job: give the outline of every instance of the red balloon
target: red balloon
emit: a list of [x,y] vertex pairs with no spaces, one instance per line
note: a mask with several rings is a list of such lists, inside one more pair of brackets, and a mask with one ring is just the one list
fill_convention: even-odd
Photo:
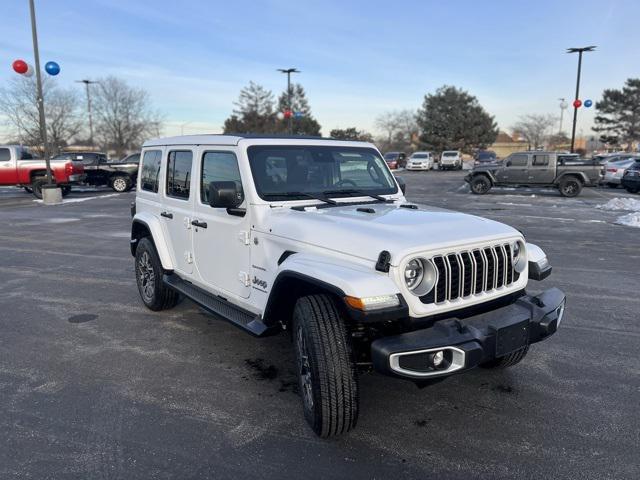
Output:
[[28,68],[28,64],[24,61],[20,59],[17,60],[16,60],[12,63],[12,67],[15,72],[19,74],[24,74],[27,72]]
[[581,100],[577,99],[573,102],[573,104],[574,108],[578,108],[582,106],[582,104]]
[[292,111],[290,110],[286,110],[285,109],[284,116],[287,120],[288,118],[292,117]]

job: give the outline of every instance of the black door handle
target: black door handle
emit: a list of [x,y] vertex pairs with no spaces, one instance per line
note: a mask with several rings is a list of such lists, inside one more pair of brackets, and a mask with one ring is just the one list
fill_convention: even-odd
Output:
[[173,214],[165,211],[164,211],[159,214],[163,217],[170,219],[173,219]]
[[201,222],[197,220],[193,220],[191,223],[193,226],[201,228],[207,228],[207,223],[205,222]]

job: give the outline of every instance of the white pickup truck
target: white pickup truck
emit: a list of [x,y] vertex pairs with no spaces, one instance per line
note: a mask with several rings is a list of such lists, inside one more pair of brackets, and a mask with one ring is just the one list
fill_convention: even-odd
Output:
[[371,369],[386,375],[423,384],[477,367],[508,367],[522,360],[532,345],[554,334],[564,314],[565,295],[555,287],[533,297],[525,292],[529,279],[543,279],[552,271],[544,253],[513,227],[482,218],[406,202],[402,182],[393,176],[378,150],[370,143],[321,139],[207,135],[153,139],[143,145],[135,203],[132,207],[131,253],[135,256],[135,274],[142,302],[152,310],[169,309],[184,296],[250,333],[261,337],[287,330],[293,341],[304,416],[315,433],[323,437],[341,434],[355,427],[358,415],[358,372]]

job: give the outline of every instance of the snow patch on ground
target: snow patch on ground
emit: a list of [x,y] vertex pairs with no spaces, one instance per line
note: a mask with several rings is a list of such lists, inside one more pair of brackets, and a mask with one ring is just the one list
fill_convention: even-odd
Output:
[[619,217],[615,221],[616,224],[639,228],[640,228],[640,201],[632,198],[619,198],[617,197],[610,200],[605,204],[597,206],[599,209],[611,211],[626,211],[633,212]]
[[616,220],[616,224],[628,226],[633,227],[640,228],[640,212],[635,212],[620,217]]
[[620,198],[616,197],[616,198],[610,200],[606,203],[602,205],[597,206],[597,208],[605,210],[609,210],[613,211],[622,210],[636,212],[640,212],[640,200],[624,197]]
[[[112,194],[108,194],[106,195],[94,196],[81,198],[63,199],[62,204],[77,203],[86,201],[91,200],[106,198],[114,197],[120,195],[120,193],[116,193]],[[34,200],[34,202],[41,203],[44,201],[42,200]]]

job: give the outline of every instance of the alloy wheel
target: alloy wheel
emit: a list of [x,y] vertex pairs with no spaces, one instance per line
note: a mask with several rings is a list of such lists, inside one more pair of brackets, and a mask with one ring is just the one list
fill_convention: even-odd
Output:
[[146,302],[152,302],[155,290],[155,274],[149,254],[145,250],[140,257],[138,263],[138,283],[141,294]]
[[298,372],[300,381],[301,391],[305,408],[311,411],[313,407],[312,375],[311,368],[309,361],[309,355],[306,340],[301,326],[298,326],[296,334],[296,339],[298,354]]

